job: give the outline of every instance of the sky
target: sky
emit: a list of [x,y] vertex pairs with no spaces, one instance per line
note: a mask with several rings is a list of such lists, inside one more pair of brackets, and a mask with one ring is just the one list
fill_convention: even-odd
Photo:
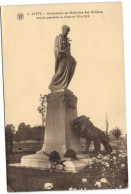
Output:
[[[70,26],[71,30],[68,37],[72,40],[71,45],[71,50],[72,56],[76,59],[77,63],[75,72],[68,89],[70,89],[78,99],[77,108],[78,116],[85,115],[89,117],[93,124],[103,130],[106,128],[106,113],[107,113],[109,125],[109,131],[116,127],[120,127],[125,134],[126,132],[125,92],[124,61],[123,36],[122,12],[121,3],[99,3],[91,4],[62,5],[26,6],[7,7],[2,9],[2,38],[4,85],[5,113],[5,124],[14,124],[17,130],[19,123],[23,122],[32,126],[37,125],[41,125],[41,116],[37,110],[40,94],[50,94],[48,87],[54,73],[55,61],[54,52],[54,44],[55,38],[61,31],[61,27],[65,24]],[[104,13],[91,13],[89,18],[74,18],[52,19],[45,20],[43,19],[36,19],[36,13],[41,12],[43,13],[50,12],[88,11],[93,11],[101,10]],[[24,19],[20,21],[17,18],[17,13],[24,13]]]

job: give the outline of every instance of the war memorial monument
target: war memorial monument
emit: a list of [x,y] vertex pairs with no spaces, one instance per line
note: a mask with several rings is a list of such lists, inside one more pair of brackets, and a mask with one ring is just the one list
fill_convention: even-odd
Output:
[[[76,66],[76,60],[71,56],[70,49],[70,40],[67,36],[70,30],[70,26],[62,25],[62,33],[57,36],[55,40],[54,52],[55,54],[55,73],[53,77],[49,86],[51,93],[47,95],[47,106],[46,125],[45,130],[44,141],[43,146],[41,150],[36,152],[36,154],[23,156],[21,159],[21,166],[29,167],[50,169],[53,162],[49,160],[51,154],[57,153],[59,155],[59,159],[64,161],[63,163],[66,171],[71,171],[76,172],[84,168],[88,165],[92,163],[92,159],[86,154],[82,154],[82,151],[80,143],[80,137],[81,135],[74,130],[74,121],[78,122],[77,123],[76,128],[81,128],[78,125],[79,121],[87,121],[90,119],[83,116],[78,118],[77,111],[77,97],[73,93],[73,92],[67,89],[70,82],[73,76]],[[100,142],[97,137],[97,131],[96,134],[96,141],[95,139],[87,138],[88,150],[89,148],[89,143],[93,139],[96,143],[96,147],[100,148]],[[70,157],[72,151],[76,154],[75,158]],[[94,136],[93,134],[94,128],[90,130],[90,136]],[[88,136],[87,130],[84,128],[86,132],[85,136]],[[104,132],[102,132],[104,136],[103,139],[105,138]],[[107,146],[105,148],[109,145],[106,142]]]

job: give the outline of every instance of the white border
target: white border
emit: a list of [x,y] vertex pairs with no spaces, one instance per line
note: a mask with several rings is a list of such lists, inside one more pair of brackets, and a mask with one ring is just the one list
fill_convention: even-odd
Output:
[[[131,139],[130,141],[131,133],[131,124],[130,120],[131,110],[131,85],[130,87],[131,79],[131,60],[130,55],[131,57],[131,51],[130,47],[131,43],[131,27],[130,23],[131,15],[131,1],[129,0],[124,0],[120,1],[116,0],[115,1],[109,0],[97,0],[93,1],[89,0],[63,0],[65,1],[59,0],[30,0],[1,0],[0,2],[0,6],[9,5],[19,5],[40,4],[47,4],[54,3],[52,4],[59,3],[74,3],[95,2],[122,2],[123,4],[123,11],[124,31],[124,42],[125,62],[125,66],[126,86],[126,100],[127,120],[127,126],[128,146],[128,151],[129,149],[128,156],[129,168],[128,172],[129,172],[131,171],[131,165],[130,167],[131,159],[131,150],[130,152],[131,146]],[[0,138],[0,188],[0,192],[3,194],[7,193],[6,188],[6,168],[5,161],[6,163],[5,154],[5,144],[4,123],[4,112],[3,95],[2,66],[2,55],[0,54],[0,65],[1,63],[0,70],[0,131],[1,129]],[[118,193],[124,192],[125,194],[127,193],[131,193],[131,191],[130,186],[128,189],[122,190],[99,190],[83,191],[79,191],[79,193],[82,192],[82,193],[86,192],[95,193],[101,193],[99,192],[106,193],[104,192],[109,193],[111,192],[116,193],[120,192]],[[130,173],[129,174],[129,186],[131,185],[130,182]],[[77,192],[78,193],[77,191],[71,191],[72,194]],[[1,45],[0,47],[0,51],[1,53]],[[1,38],[0,40],[0,45],[1,43]],[[34,192],[30,192],[30,194],[33,193]],[[41,193],[39,192],[35,192],[35,193]],[[1,37],[1,33],[0,31],[0,35]],[[64,191],[62,192],[66,192],[68,191]],[[46,193],[48,192],[43,192]]]

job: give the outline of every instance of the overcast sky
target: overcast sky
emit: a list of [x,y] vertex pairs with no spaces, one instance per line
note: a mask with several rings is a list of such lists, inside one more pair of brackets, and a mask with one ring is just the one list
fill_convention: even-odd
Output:
[[[121,3],[111,3],[101,4],[88,4],[82,5],[78,4],[74,7],[71,5],[66,5],[64,8],[63,5],[56,5],[52,6],[48,5],[44,6],[22,6],[5,8],[2,12],[2,26],[3,48],[4,80],[5,114],[5,120],[6,124],[13,123],[17,129],[18,124],[23,122],[32,126],[37,125],[41,125],[41,117],[37,110],[39,103],[39,98],[40,94],[49,94],[48,86],[54,73],[55,62],[54,53],[54,44],[55,38],[61,31],[61,26],[65,24],[69,25],[71,29],[69,36],[72,40],[71,45],[71,50],[72,56],[76,59],[77,63],[75,74],[68,88],[78,97],[78,103],[77,107],[79,116],[85,114],[83,115],[89,116],[94,125],[105,131],[106,123],[106,111],[108,116],[110,130],[117,126],[126,131],[125,116],[125,99],[124,76],[124,63],[122,15]],[[44,20],[34,18],[37,16],[27,16],[27,12],[32,13],[40,11],[45,12],[45,10],[50,12],[59,11],[81,11],[102,10],[104,14],[90,14],[89,18],[56,19]],[[17,13],[23,12],[25,18],[21,21],[17,20]]]

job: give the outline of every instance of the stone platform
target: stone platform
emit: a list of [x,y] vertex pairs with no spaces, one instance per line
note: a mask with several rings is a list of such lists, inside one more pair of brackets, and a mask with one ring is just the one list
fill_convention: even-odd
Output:
[[[42,170],[49,169],[47,170],[52,169],[52,164],[48,159],[47,157],[46,160],[44,154],[40,156],[39,154],[35,154],[31,155],[23,156],[21,160],[21,163],[9,164],[9,166],[11,166],[23,168],[27,168],[42,169]],[[54,169],[61,170],[66,172],[70,172],[75,173],[79,172],[88,166],[92,164],[92,158],[89,158],[89,156],[84,154],[78,154],[77,156],[78,160],[72,160],[71,158],[67,158],[65,157],[61,158],[61,161],[63,161],[64,168],[60,169],[58,164]]]

